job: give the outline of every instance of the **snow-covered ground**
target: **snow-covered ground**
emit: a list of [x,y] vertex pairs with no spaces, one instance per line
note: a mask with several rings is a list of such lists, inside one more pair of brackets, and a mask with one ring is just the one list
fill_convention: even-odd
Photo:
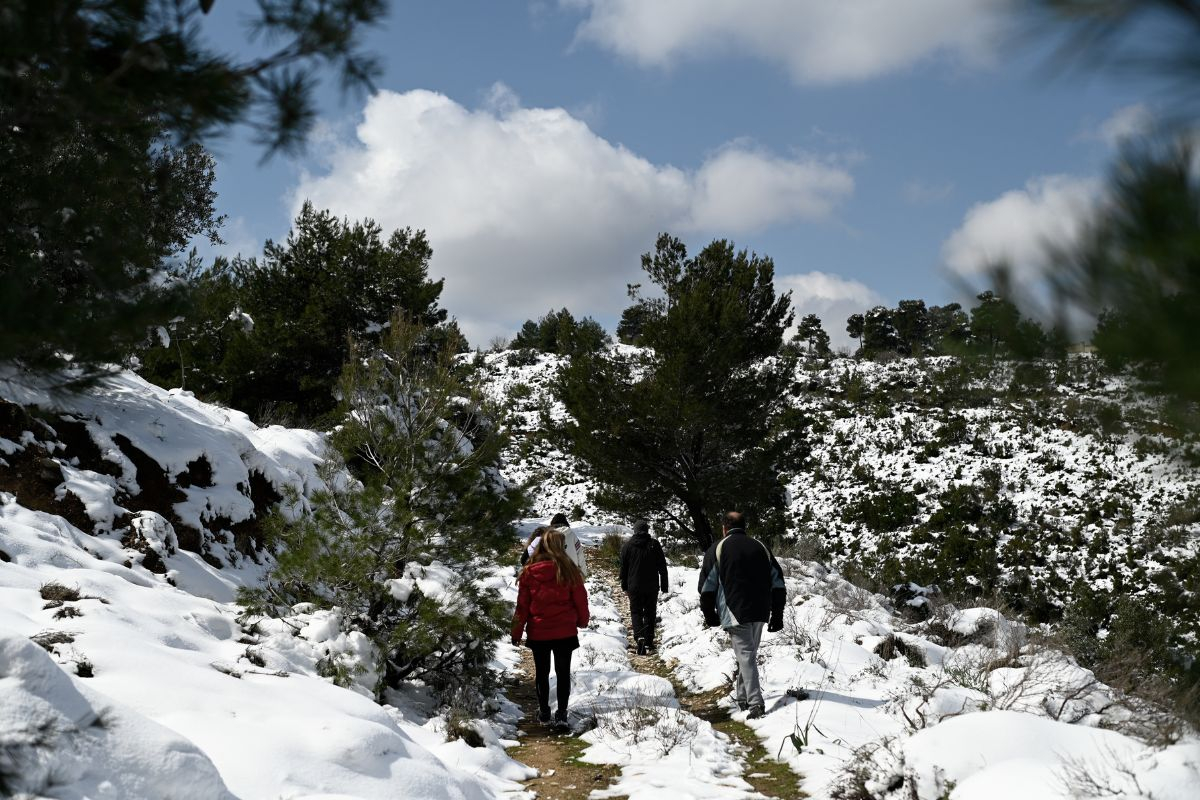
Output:
[[[1182,798],[1200,796],[1200,742],[1193,733],[1166,749],[1143,744],[1147,726],[1089,672],[992,609],[943,606],[924,624],[910,624],[893,613],[890,599],[859,589],[818,563],[787,559],[790,605],[786,630],[766,637],[762,656],[770,713],[752,724],[768,748],[804,776],[806,789],[816,797],[897,800],[1102,797]],[[1058,366],[1050,398],[1010,387],[1003,364],[986,380],[971,378],[972,389],[989,400],[932,401],[954,364],[948,359],[932,363],[909,361],[878,364],[839,360],[799,372],[795,403],[811,417],[812,460],[790,485],[795,534],[815,536],[837,565],[874,551],[882,535],[843,515],[848,505],[894,486],[917,490],[919,507],[910,525],[885,533],[890,545],[903,552],[908,531],[928,520],[941,491],[992,479],[1032,537],[1033,564],[1000,564],[1002,575],[1025,574],[1057,604],[1071,601],[1061,590],[1080,578],[1103,590],[1158,597],[1175,560],[1196,558],[1196,522],[1169,522],[1169,510],[1188,507],[1200,494],[1195,435],[1172,428],[1158,404],[1121,380],[1101,377],[1095,363],[1083,358]],[[562,417],[549,389],[562,358],[542,354],[533,365],[509,366],[507,353],[485,355],[482,366],[494,396],[512,402],[517,438],[509,453],[509,474],[531,485],[535,506],[544,513],[574,510],[592,523],[600,519],[576,464],[540,441],[539,428]],[[660,607],[664,628],[661,652],[684,685],[701,692],[726,684],[734,669],[725,634],[701,627],[694,568],[672,572],[672,593]],[[1179,536],[1158,537],[1165,524],[1182,525]],[[1105,414],[1119,418],[1107,431],[1096,421]]]
[[[82,425],[110,469],[75,472],[61,433],[30,416],[30,429],[0,441],[6,456],[15,460],[29,451],[63,471],[63,489],[93,500],[78,527],[61,516],[25,506],[46,499],[0,491],[0,780],[0,794],[55,798],[335,798],[490,798],[517,789],[529,771],[506,757],[500,739],[505,709],[480,730],[490,746],[477,749],[447,738],[444,714],[419,689],[382,707],[365,692],[342,688],[317,675],[317,659],[363,645],[338,631],[332,612],[313,612],[299,629],[244,628],[234,599],[237,588],[260,581],[265,565],[240,555],[224,528],[253,517],[249,478],[253,469],[272,481],[281,497],[292,488],[300,512],[305,494],[317,486],[322,437],[309,431],[256,427],[242,414],[202,403],[186,393],[164,391],[122,372],[81,393],[66,394],[13,381],[0,382],[0,397]],[[179,486],[171,519],[145,508],[139,478],[185,475],[201,456],[212,472],[196,485]],[[203,553],[180,548],[177,524],[192,524]],[[158,555],[163,569],[154,572],[142,564],[147,546]]]
[[[704,800],[733,800],[757,795],[743,777],[744,768],[729,738],[681,707],[669,680],[636,671],[630,663],[626,625],[619,612],[610,587],[594,568],[587,584],[592,621],[588,628],[580,631],[580,648],[573,656],[570,720],[588,745],[581,758],[590,763],[620,765],[620,777],[610,786],[592,793],[595,798],[622,797],[651,799],[666,796]],[[583,526],[573,528],[586,545],[595,546],[608,533],[629,531],[620,526]],[[555,696],[556,679],[551,677],[551,698]]]
[[[447,715],[421,687],[388,695],[389,705],[376,705],[362,686],[340,688],[318,674],[317,661],[366,646],[341,630],[334,611],[302,611],[288,624],[240,619],[235,591],[260,581],[268,559],[237,540],[257,516],[254,482],[264,482],[299,514],[306,494],[319,486],[322,436],[308,431],[256,427],[243,415],[151,386],[124,372],[76,396],[0,379],[0,400],[40,407],[39,416],[0,415],[0,571],[0,777],[0,793],[55,798],[521,798],[531,771],[504,753],[519,737],[519,709],[498,696],[490,719],[474,722],[482,747],[449,736]],[[785,631],[767,635],[761,657],[769,714],[749,725],[800,774],[813,797],[895,800],[1116,797],[1168,799],[1200,797],[1200,742],[1192,734],[1167,747],[1152,747],[1136,738],[1138,719],[1088,673],[994,610],[941,608],[925,623],[909,623],[893,614],[888,599],[862,591],[816,562],[785,559],[790,601]],[[722,734],[681,708],[667,681],[632,670],[616,605],[605,583],[591,580],[593,620],[576,655],[572,718],[588,745],[583,759],[621,765],[618,781],[593,796],[751,797],[739,753]],[[537,514],[575,511],[588,521],[576,529],[592,544],[620,525],[600,517],[588,501],[589,487],[567,457],[541,447],[534,436],[555,359],[509,370],[498,355],[491,379],[497,395],[525,383],[508,477],[531,482]],[[694,565],[679,565],[662,605],[661,651],[681,684],[695,691],[726,684],[734,666],[724,633],[700,625]],[[815,453],[821,465],[833,464],[836,437],[899,478],[909,472],[984,458],[956,445],[922,463],[879,433],[894,428],[898,441],[927,423],[880,417],[840,417],[833,407]],[[1114,439],[1101,449],[1106,471],[1148,492],[1147,509],[1191,492],[1176,449],[1163,452]],[[863,534],[842,520],[833,483],[816,482],[793,495],[809,507],[808,524],[823,525],[837,537]],[[1061,438],[1013,427],[1012,450],[1063,448]],[[1084,433],[1069,431],[1072,474],[1093,475]],[[36,497],[26,479],[31,468],[53,476],[63,497]],[[1043,489],[1038,458],[1022,456],[1030,499]],[[515,570],[501,566],[488,581],[515,598]],[[500,642],[495,667],[510,672],[518,660],[511,644]],[[1063,517],[1081,512],[1087,498],[1063,496]],[[150,498],[153,479],[172,489]],[[935,470],[920,481],[954,480]],[[1135,526],[1150,513],[1133,508]]]
[[[772,753],[779,753],[804,779],[805,788],[813,797],[939,800],[986,800],[1115,796],[1182,800],[1200,796],[1200,739],[1193,735],[1165,749],[1154,748],[1118,731],[1136,728],[1127,711],[1113,704],[1114,693],[1060,653],[1032,644],[1024,628],[989,608],[947,609],[922,625],[906,625],[885,607],[884,598],[862,591],[815,563],[784,559],[789,599],[784,631],[765,635],[760,657],[767,716],[749,722]],[[697,630],[701,620],[696,592],[697,568],[675,568],[671,574],[671,593],[660,606],[664,632],[660,649],[682,683],[698,691],[725,686],[735,666],[726,635],[716,629]],[[1113,794],[1089,793],[1089,780],[1093,787],[1114,787]]]

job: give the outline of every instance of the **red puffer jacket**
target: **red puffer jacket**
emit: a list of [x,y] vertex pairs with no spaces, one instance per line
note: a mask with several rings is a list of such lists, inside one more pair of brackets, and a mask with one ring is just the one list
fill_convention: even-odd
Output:
[[564,585],[557,583],[557,569],[555,563],[549,560],[536,562],[526,568],[520,578],[517,604],[512,627],[512,638],[519,641],[528,626],[528,640],[541,641],[565,638],[576,635],[576,629],[587,627],[590,616],[584,584]]

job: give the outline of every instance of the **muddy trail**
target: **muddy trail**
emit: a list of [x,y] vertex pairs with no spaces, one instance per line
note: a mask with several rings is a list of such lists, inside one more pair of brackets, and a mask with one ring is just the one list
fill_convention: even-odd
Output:
[[[587,763],[579,760],[587,745],[576,732],[560,731],[537,722],[537,702],[533,682],[533,663],[529,651],[523,649],[520,676],[508,688],[508,697],[520,706],[525,716],[520,725],[520,745],[509,750],[511,756],[539,771],[539,776],[525,782],[525,786],[547,800],[575,800],[588,797],[592,791],[606,788],[621,775],[619,765]],[[731,691],[728,685],[708,692],[691,693],[677,681],[672,666],[654,653],[639,656],[630,647],[629,660],[633,670],[669,680],[682,708],[727,736],[743,766],[742,778],[762,797],[790,800],[805,797],[799,776],[767,750],[751,727],[731,717],[728,709],[720,706],[720,700]],[[627,630],[630,626],[628,599],[620,590],[613,555],[594,551],[588,562],[592,575],[610,588]]]
[[588,797],[593,790],[605,788],[621,773],[618,765],[585,763],[579,758],[588,745],[572,732],[559,730],[537,721],[537,700],[533,681],[534,669],[532,656],[528,650],[522,649],[520,678],[509,685],[507,693],[510,700],[520,706],[525,716],[519,727],[522,734],[519,745],[508,750],[509,756],[539,771],[538,777],[525,781],[523,785],[536,793],[539,800],[581,800]]

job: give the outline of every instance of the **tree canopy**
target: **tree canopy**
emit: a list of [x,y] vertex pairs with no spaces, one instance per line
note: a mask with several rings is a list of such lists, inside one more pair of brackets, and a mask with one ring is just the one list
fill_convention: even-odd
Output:
[[564,355],[574,355],[598,350],[610,342],[610,337],[600,324],[588,316],[577,321],[567,308],[557,311],[551,310],[537,321],[527,320],[511,343],[511,348],[536,350],[540,352]]
[[648,298],[633,290],[645,350],[630,356],[606,349],[578,358],[564,368],[554,388],[573,418],[560,432],[565,444],[600,487],[596,500],[600,507],[630,516],[656,516],[702,547],[712,541],[714,520],[722,510],[743,509],[758,528],[769,534],[782,529],[783,493],[779,480],[780,464],[795,457],[802,444],[799,427],[788,416],[787,392],[793,382],[797,356],[782,346],[793,318],[789,294],[775,295],[773,262],[718,239],[691,258],[679,240],[663,233],[653,252],[643,256],[642,267],[659,294]]
[[431,329],[427,337],[458,352],[464,343],[453,322],[446,323],[447,311],[438,307],[443,282],[427,279],[432,250],[423,232],[401,229],[385,239],[381,228],[371,220],[352,223],[304,204],[285,243],[266,242],[262,258],[242,258],[193,275],[193,310],[170,326],[171,347],[164,348],[153,338],[142,354],[144,375],[167,386],[179,383],[203,395],[237,407],[260,419],[283,416],[298,421],[312,421],[337,409],[335,388],[353,343],[365,345],[378,342],[394,314]]
[[314,117],[312,98],[316,63],[337,68],[344,87],[368,86],[377,69],[373,60],[358,53],[358,31],[382,17],[384,0],[259,0],[249,24],[254,33],[279,46],[272,54],[248,60],[212,50],[202,38],[202,19],[214,0],[16,0],[0,11],[0,210],[0,359],[17,359],[29,365],[62,363],[93,364],[120,360],[149,323],[166,321],[177,311],[179,296],[171,277],[175,259],[195,235],[216,241],[220,218],[214,214],[213,161],[196,145],[236,123],[250,122],[267,152],[299,147]]

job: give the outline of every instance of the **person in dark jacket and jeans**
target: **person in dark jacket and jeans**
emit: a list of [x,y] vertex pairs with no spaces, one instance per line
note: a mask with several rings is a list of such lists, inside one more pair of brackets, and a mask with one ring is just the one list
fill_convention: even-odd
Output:
[[565,551],[563,534],[554,528],[543,528],[537,532],[540,537],[536,550],[518,577],[518,595],[511,633],[513,646],[519,646],[523,634],[527,634],[535,665],[535,685],[539,707],[539,722],[551,722],[549,702],[549,673],[552,655],[557,684],[557,708],[554,719],[555,725],[566,726],[571,685],[570,672],[572,652],[580,646],[576,629],[588,627],[590,615],[583,575]]
[[666,560],[660,543],[649,536],[649,523],[642,518],[633,523],[633,535],[622,547],[620,555],[620,580],[622,590],[628,595],[633,633],[639,655],[644,655],[655,648],[654,640],[658,593],[668,591],[668,577]]
[[749,709],[748,719],[763,717],[765,707],[758,676],[757,653],[764,625],[773,633],[782,629],[786,593],[782,570],[767,546],[746,534],[744,518],[740,512],[729,512],[724,518],[722,539],[712,545],[705,555],[699,578],[700,603],[706,627],[721,626],[729,633],[738,669],[735,691],[735,698],[741,710]]

